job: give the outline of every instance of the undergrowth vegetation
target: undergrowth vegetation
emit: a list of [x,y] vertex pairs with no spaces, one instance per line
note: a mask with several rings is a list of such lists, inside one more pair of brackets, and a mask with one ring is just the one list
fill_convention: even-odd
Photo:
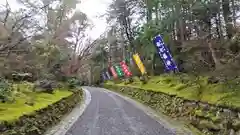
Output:
[[11,98],[13,89],[12,89],[11,85],[9,85],[7,81],[2,79],[0,82],[0,102],[6,102],[10,100]]

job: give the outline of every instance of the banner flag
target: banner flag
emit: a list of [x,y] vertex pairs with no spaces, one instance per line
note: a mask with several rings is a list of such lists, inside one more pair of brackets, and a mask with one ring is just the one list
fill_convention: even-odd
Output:
[[105,74],[105,72],[102,72],[101,74],[103,81],[107,80],[107,78]]
[[123,60],[121,63],[120,61],[120,64],[126,77],[128,77],[132,76],[132,74],[129,69],[127,65]]
[[133,57],[134,60],[140,70],[142,74],[143,75],[147,73],[145,68],[138,54],[134,54]]
[[164,64],[166,70],[169,71],[178,71],[178,68],[175,62],[174,61],[172,56],[164,42],[161,36],[159,35],[157,36],[153,39],[153,41],[157,49],[158,53]]
[[104,72],[106,73],[106,76],[109,81],[111,79],[111,77],[108,71]]
[[112,74],[115,79],[119,77],[118,76],[113,66],[112,67],[111,65],[110,70]]
[[123,77],[124,75],[122,70],[120,66],[116,65],[113,67],[115,67],[118,77]]

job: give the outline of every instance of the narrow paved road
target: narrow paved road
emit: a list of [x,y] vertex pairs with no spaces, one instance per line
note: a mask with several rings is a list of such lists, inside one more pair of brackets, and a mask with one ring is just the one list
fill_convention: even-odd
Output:
[[89,105],[81,117],[77,121],[69,130],[66,135],[175,135],[171,131],[166,129],[159,123],[150,117],[141,110],[136,107],[132,104],[120,97],[110,92],[106,92],[99,88],[86,87],[91,92],[92,99]]

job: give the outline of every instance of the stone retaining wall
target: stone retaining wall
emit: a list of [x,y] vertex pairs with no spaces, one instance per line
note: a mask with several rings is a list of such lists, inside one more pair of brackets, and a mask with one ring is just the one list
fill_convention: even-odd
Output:
[[206,134],[213,135],[240,135],[240,112],[236,108],[234,109],[224,107],[216,106],[205,103],[186,100],[175,96],[171,96],[163,93],[129,87],[122,87],[114,85],[105,85],[104,87],[114,91],[129,95],[130,96],[149,106],[155,110],[160,111],[173,118],[176,118],[188,122],[201,131]]
[[46,130],[59,122],[64,115],[70,112],[75,106],[75,105],[79,103],[83,96],[83,94],[82,90],[76,92],[70,96],[62,99],[54,104],[50,105],[46,108],[40,110],[30,115],[25,115],[19,118],[19,120],[12,122],[3,122],[0,126],[0,134],[3,135],[43,135]]

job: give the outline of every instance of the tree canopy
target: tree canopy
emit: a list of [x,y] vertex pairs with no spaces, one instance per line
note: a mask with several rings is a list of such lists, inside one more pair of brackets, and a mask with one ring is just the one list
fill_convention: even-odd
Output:
[[86,30],[92,27],[87,15],[80,11],[76,10],[76,5],[81,2],[78,0],[17,0],[19,6],[17,10],[13,10],[7,0],[5,5],[1,5],[0,24],[0,54],[1,66],[0,64],[1,72],[1,76],[7,76],[14,72],[21,72],[23,73],[28,72],[34,74],[35,78],[40,78],[50,74],[68,76],[70,76],[77,73],[80,66],[81,61],[90,51],[92,47],[90,44],[83,44],[89,37],[86,36]]
[[[165,42],[168,46],[182,72],[193,74],[207,74],[222,78],[233,78],[239,75],[239,64],[240,60],[239,43],[239,16],[238,16],[240,0],[171,0],[142,0],[138,1],[134,0],[113,0],[109,6],[106,14],[105,14],[108,24],[114,31],[114,42],[105,45],[111,47],[107,54],[111,59],[105,63],[107,64],[112,63],[116,59],[121,60],[126,57],[131,58],[132,53],[138,52],[146,65],[148,72],[154,75],[163,73],[163,65],[153,44],[152,38],[160,33],[163,37]],[[115,49],[122,56],[115,56],[116,53],[112,53]],[[121,57],[119,59],[113,57]]]

